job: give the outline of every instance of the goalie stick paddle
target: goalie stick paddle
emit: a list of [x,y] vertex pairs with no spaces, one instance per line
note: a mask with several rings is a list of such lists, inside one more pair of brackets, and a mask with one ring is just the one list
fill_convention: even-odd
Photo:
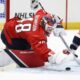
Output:
[[[68,50],[71,52],[71,50],[68,45],[60,33],[59,36],[62,41]],[[78,59],[78,55],[73,52],[72,54],[74,55],[74,58],[76,62],[80,65],[80,61]]]

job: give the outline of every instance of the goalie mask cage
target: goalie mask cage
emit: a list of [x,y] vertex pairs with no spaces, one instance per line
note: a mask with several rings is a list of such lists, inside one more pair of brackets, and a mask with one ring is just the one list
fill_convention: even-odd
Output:
[[[31,6],[30,8],[31,4],[31,0],[3,0],[6,1],[6,9],[5,7],[6,11],[6,21],[7,21],[11,18],[15,16],[18,16],[22,18],[27,18],[33,16],[35,12],[35,10],[31,10]],[[65,23],[65,28],[67,28],[67,23],[68,9],[67,11],[68,7],[67,9],[68,5],[68,0],[54,0],[55,1],[52,0],[50,1],[51,0],[44,0],[46,1],[40,0],[39,0],[42,4],[45,10],[48,10],[46,11],[52,10],[53,12],[51,13],[58,15],[62,18],[63,18],[63,19]],[[52,7],[53,6],[53,9],[51,8],[47,8],[50,6]],[[54,4],[52,5],[51,6],[52,2],[51,1],[52,1],[54,2],[52,3]],[[59,12],[62,10],[64,12]],[[64,2],[64,5],[63,3],[60,2]],[[49,5],[46,5],[47,4]],[[61,5],[62,4],[62,7]]]

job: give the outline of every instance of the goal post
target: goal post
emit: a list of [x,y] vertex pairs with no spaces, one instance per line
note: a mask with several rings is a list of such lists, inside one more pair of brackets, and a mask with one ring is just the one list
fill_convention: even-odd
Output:
[[10,0],[6,0],[6,21],[8,21],[10,17]]

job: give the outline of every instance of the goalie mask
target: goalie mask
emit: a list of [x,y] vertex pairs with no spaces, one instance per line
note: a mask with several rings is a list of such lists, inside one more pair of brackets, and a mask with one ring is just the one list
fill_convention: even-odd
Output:
[[43,17],[41,21],[41,25],[45,31],[48,36],[50,36],[48,35],[52,32],[54,23],[55,23],[53,19],[53,16],[51,14],[47,14],[44,16]]

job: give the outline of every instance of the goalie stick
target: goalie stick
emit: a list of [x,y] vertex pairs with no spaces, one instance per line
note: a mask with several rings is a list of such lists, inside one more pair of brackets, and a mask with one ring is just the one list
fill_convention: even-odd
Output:
[[62,41],[66,47],[74,56],[75,61],[80,65],[80,61],[78,60],[78,56],[79,55],[75,54],[75,52],[72,52],[72,51],[64,39],[60,33],[59,36]]
[[46,14],[47,14],[47,13],[41,3],[39,2],[40,7],[43,9]]

